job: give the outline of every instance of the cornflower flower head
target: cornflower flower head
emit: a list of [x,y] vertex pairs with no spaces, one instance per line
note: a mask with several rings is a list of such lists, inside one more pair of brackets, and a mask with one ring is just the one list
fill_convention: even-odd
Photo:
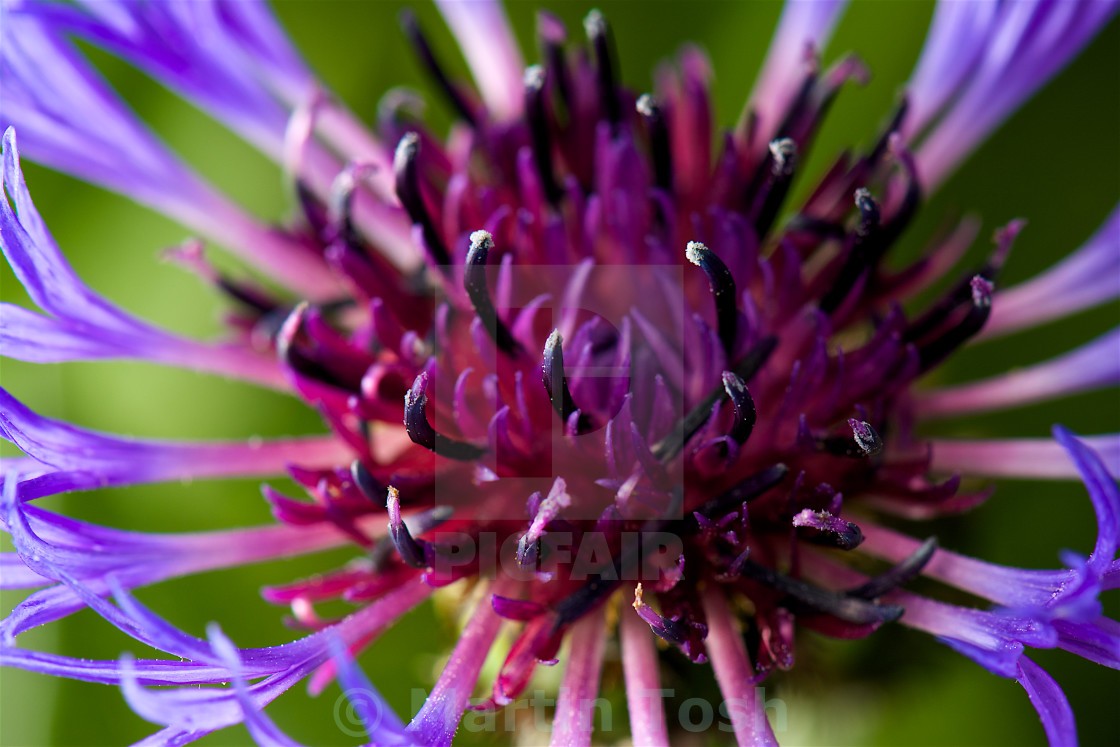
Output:
[[[10,266],[39,310],[0,305],[3,355],[37,363],[131,358],[231,377],[288,392],[319,412],[329,435],[239,442],[183,442],[114,436],[44,417],[0,389],[0,433],[24,454],[4,459],[0,517],[16,551],[0,555],[3,588],[34,589],[0,624],[3,665],[119,687],[134,712],[161,728],[146,743],[184,744],[240,722],[260,744],[293,744],[263,709],[301,679],[316,693],[337,678],[372,744],[450,744],[467,708],[500,709],[522,697],[539,667],[563,663],[550,737],[554,745],[590,744],[606,650],[617,638],[634,745],[669,744],[675,729],[661,699],[661,660],[709,664],[722,694],[721,715],[740,745],[777,743],[756,684],[793,665],[798,630],[858,639],[894,622],[921,631],[1025,690],[1052,745],[1076,742],[1074,716],[1059,686],[1025,651],[1053,647],[1120,669],[1120,625],[1103,615],[1099,595],[1120,585],[1120,434],[1080,437],[1057,425],[1051,439],[927,439],[919,428],[936,419],[1007,408],[1120,384],[1118,329],[1052,360],[970,384],[932,389],[920,381],[967,342],[1029,328],[1120,297],[1120,211],[1078,251],[1032,280],[1003,290],[998,279],[1023,223],[1000,228],[983,263],[958,268],[977,227],[964,219],[907,266],[891,267],[886,257],[930,193],[1011,113],[1070,60],[1116,12],[1116,1],[940,3],[906,92],[868,149],[841,156],[797,206],[786,199],[827,110],[844,83],[869,74],[853,55],[825,66],[819,55],[846,4],[788,2],[752,96],[733,129],[715,131],[705,55],[688,47],[645,94],[624,87],[607,18],[591,10],[577,42],[554,15],[539,14],[540,63],[527,66],[498,3],[438,1],[476,85],[453,82],[413,14],[402,14],[402,29],[458,120],[445,139],[425,127],[409,94],[390,91],[371,131],[319,85],[262,2],[111,2],[63,4],[25,0],[4,4],[2,63],[3,184],[0,241]],[[193,240],[168,253],[230,299],[229,336],[219,343],[190,340],[135,317],[88,288],[70,267],[35,207],[20,168],[20,155],[136,199],[239,255],[276,285],[216,269]],[[1059,570],[1025,570],[975,560],[896,530],[893,517],[919,521],[967,511],[991,495],[961,477],[1080,478],[1097,517],[1098,537],[1088,556],[1065,552]],[[124,59],[218,119],[287,170],[299,211],[285,227],[263,225],[211,186],[138,120],[78,50],[76,38]],[[345,567],[263,589],[309,635],[284,645],[239,649],[216,623],[196,638],[136,600],[132,590],[190,574],[343,546],[355,550]],[[162,535],[108,528],[47,511],[34,501],[65,492],[175,480],[284,474],[303,488],[300,495],[262,486],[276,523],[244,529]],[[394,715],[352,657],[435,593],[463,606],[466,624],[428,698],[407,723]],[[19,645],[22,634],[87,608],[163,658],[76,659]],[[993,605],[962,606],[902,588],[921,575]],[[342,600],[353,610],[335,618],[320,604]]]

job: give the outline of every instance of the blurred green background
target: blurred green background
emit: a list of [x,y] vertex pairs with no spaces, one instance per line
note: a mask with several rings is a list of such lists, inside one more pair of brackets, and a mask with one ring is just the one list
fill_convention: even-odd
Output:
[[[982,216],[985,227],[971,257],[986,251],[989,232],[1015,216],[1030,219],[1003,278],[1009,284],[1028,278],[1072,250],[1093,232],[1120,198],[1120,25],[1114,21],[1079,59],[1017,114],[931,199],[905,238],[899,255],[911,255],[949,218],[967,211]],[[987,673],[924,635],[894,625],[859,643],[802,636],[795,671],[767,682],[767,695],[787,701],[787,731],[778,735],[783,744],[968,745],[1043,744],[1043,732],[1020,686]],[[41,413],[95,428],[137,435],[197,438],[244,438],[324,431],[316,415],[291,398],[200,375],[127,362],[37,366],[4,360],[1,384]],[[188,335],[218,334],[221,300],[185,272],[157,260],[158,251],[184,239],[183,229],[127,200],[26,163],[32,196],[61,246],[87,283],[132,312]],[[613,25],[624,83],[635,90],[650,90],[652,68],[688,40],[706,48],[714,63],[717,123],[733,124],[751,85],[781,7],[779,3],[602,2],[599,6]],[[392,85],[430,89],[397,29],[396,16],[401,2],[280,2],[276,11],[314,69],[363,119],[372,120],[379,97]],[[864,58],[875,75],[870,85],[843,90],[797,183],[802,193],[842,147],[867,143],[889,110],[920,49],[932,2],[854,2],[839,28],[825,60],[852,49]],[[1061,547],[1088,552],[1096,536],[1093,515],[1083,489],[1076,484],[1003,481],[991,502],[966,517],[914,527],[915,534],[938,534],[943,545],[996,562],[1054,568]],[[187,161],[259,216],[281,220],[293,205],[278,169],[210,119],[113,58],[94,53],[93,58],[133,106]],[[157,730],[130,712],[116,689],[4,669],[0,677],[0,744],[116,745],[131,742]],[[256,588],[336,567],[353,555],[344,551],[181,579],[137,592],[141,601],[197,636],[215,619],[240,646],[265,646],[296,637],[282,622],[285,611],[262,602]],[[255,480],[148,486],[53,497],[46,506],[99,524],[155,531],[200,530],[270,522]],[[452,618],[425,606],[384,636],[360,660],[371,678],[402,716],[410,711],[410,689],[428,687],[455,628]],[[980,377],[1057,354],[1117,326],[1120,310],[1116,303],[1040,330],[965,350],[937,375],[946,382]],[[1081,433],[1105,433],[1120,428],[1120,403],[1115,390],[937,426],[941,434],[1045,436],[1058,420]],[[1120,744],[1117,673],[1059,652],[1031,653],[1063,685],[1077,715],[1083,744]],[[122,649],[154,656],[87,611],[21,637],[21,645],[83,657],[116,658]],[[335,726],[337,685],[313,700],[297,685],[268,710],[281,727],[306,744],[355,744]],[[432,6],[418,5],[417,13],[451,71],[465,77],[466,68]],[[537,3],[511,3],[510,12],[524,49],[536,50],[532,32]],[[626,729],[617,668],[608,662],[604,693],[616,698],[615,729]],[[552,4],[577,38],[587,3]],[[6,266],[0,276],[4,301],[27,303],[26,296]],[[250,742],[240,726],[211,736],[202,744],[230,745]],[[449,109],[433,96],[427,112],[437,131],[446,131]],[[689,679],[692,694],[716,693],[705,668]],[[463,734],[464,741],[501,742],[501,736]],[[23,595],[3,593],[4,613]],[[1105,610],[1120,618],[1115,592]]]

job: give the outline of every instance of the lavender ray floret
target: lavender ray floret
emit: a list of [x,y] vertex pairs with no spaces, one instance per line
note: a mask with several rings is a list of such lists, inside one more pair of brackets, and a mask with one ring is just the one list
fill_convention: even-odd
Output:
[[1034,278],[995,294],[991,319],[978,339],[988,339],[1046,323],[1095,306],[1120,296],[1120,207],[1117,207],[1088,241],[1073,253]]
[[[85,60],[70,45],[33,16],[8,12],[5,19],[0,67],[5,105],[0,127],[19,127],[25,153],[39,162],[109,188],[156,209],[228,246],[280,281],[314,298],[333,292],[338,287],[323,263],[303,246],[285,235],[264,228],[234,205],[177,158],[133,114]],[[41,59],[52,59],[52,65],[39,64]]]

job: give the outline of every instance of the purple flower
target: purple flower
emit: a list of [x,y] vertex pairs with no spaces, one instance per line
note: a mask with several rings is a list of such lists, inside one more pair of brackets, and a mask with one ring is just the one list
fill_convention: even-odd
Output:
[[[1119,329],[1054,359],[967,385],[931,389],[921,379],[969,342],[1036,326],[1120,297],[1120,210],[1081,249],[1033,280],[1004,290],[998,280],[1022,222],[1000,229],[984,262],[957,269],[976,232],[966,220],[910,265],[891,270],[885,259],[927,196],[1017,107],[1069,61],[1116,11],[1116,1],[940,3],[905,97],[868,150],[840,158],[801,205],[787,201],[792,182],[839,87],[868,73],[855,56],[821,68],[820,56],[845,2],[789,2],[751,99],[736,127],[715,141],[706,58],[691,47],[640,96],[623,85],[607,20],[591,10],[579,45],[553,15],[539,14],[542,61],[526,68],[500,4],[437,2],[473,74],[475,88],[450,81],[412,13],[402,15],[402,29],[459,121],[445,139],[423,126],[399,91],[387,96],[374,133],[327,93],[303,63],[264,4],[256,2],[17,2],[2,6],[3,186],[0,233],[4,255],[39,311],[0,304],[3,355],[35,363],[129,358],[238,378],[296,396],[321,415],[331,435],[244,443],[154,441],[94,432],[40,415],[0,389],[0,433],[25,455],[3,459],[0,517],[16,551],[0,554],[4,588],[33,590],[0,624],[3,665],[119,686],[133,712],[162,728],[144,743],[183,744],[240,722],[260,744],[293,744],[263,709],[303,678],[315,694],[337,678],[371,744],[450,744],[467,708],[494,710],[521,698],[538,666],[564,662],[554,705],[553,744],[590,744],[607,646],[617,630],[634,744],[668,744],[676,728],[662,707],[661,648],[712,666],[727,727],[741,745],[777,743],[757,683],[794,665],[798,629],[857,639],[897,620],[1025,688],[1052,745],[1076,742],[1073,714],[1058,684],[1023,652],[1054,647],[1120,669],[1120,624],[1103,615],[1099,596],[1120,586],[1120,433],[1080,437],[1057,425],[1052,439],[971,440],[924,437],[924,423],[1120,386]],[[136,318],[89,289],[70,267],[32,202],[18,159],[24,156],[133,198],[237,253],[282,289],[218,271],[193,240],[170,254],[229,297],[229,340],[213,344],[184,338]],[[889,528],[889,518],[923,519],[961,512],[982,502],[990,491],[961,492],[962,477],[1078,478],[1098,516],[1098,541],[1088,556],[1063,552],[1061,570],[1023,570],[971,559]],[[95,72],[73,41],[78,38],[124,59],[209,113],[288,170],[301,209],[284,228],[263,226],[173,155]],[[356,558],[342,568],[262,591],[313,633],[281,646],[239,649],[215,623],[197,639],[138,602],[132,590],[179,576],[346,545]],[[160,481],[288,474],[304,491],[297,497],[263,485],[275,525],[212,532],[155,534],[102,527],[45,510],[34,501],[60,493]],[[409,722],[400,721],[352,658],[403,615],[446,587],[470,594],[463,631],[429,697]],[[20,646],[24,632],[87,608],[162,658],[73,659]],[[992,603],[990,610],[959,606],[901,588],[920,575]],[[325,618],[316,603],[348,602],[350,614]],[[868,559],[889,563],[869,578]],[[490,696],[470,701],[480,682]]]

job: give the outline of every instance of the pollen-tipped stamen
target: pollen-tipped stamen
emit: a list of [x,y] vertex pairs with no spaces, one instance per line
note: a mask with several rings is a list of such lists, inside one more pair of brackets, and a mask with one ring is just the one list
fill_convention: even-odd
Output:
[[598,81],[600,103],[603,114],[614,130],[622,120],[620,99],[615,80],[615,66],[609,27],[603,14],[597,10],[591,10],[584,20],[585,31],[592,45]]
[[850,417],[847,422],[851,432],[851,436],[832,436],[818,440],[818,447],[833,455],[852,458],[869,458],[877,455],[882,451],[883,445],[882,439],[870,423]]
[[734,278],[724,262],[705,245],[691,240],[686,246],[686,257],[693,264],[701,268],[707,277],[716,308],[718,333],[725,351],[729,356],[733,354],[738,330],[738,315],[736,287]]
[[559,202],[562,192],[556,181],[552,160],[551,141],[549,134],[549,124],[546,116],[544,91],[546,79],[545,69],[539,65],[533,65],[527,68],[524,76],[525,90],[525,110],[531,139],[534,162],[547,200],[554,206]]
[[821,299],[818,305],[821,310],[828,314],[835,312],[849,295],[863,274],[873,269],[878,262],[888,245],[879,235],[881,224],[881,210],[878,203],[867,189],[861,188],[855,191],[853,199],[859,212],[859,220],[848,256],[831,286]]
[[[567,424],[571,415],[579,409],[576,405],[571,395],[565,371],[562,346],[563,340],[557,328],[548,337],[544,350],[542,367],[543,383],[554,409],[560,417],[563,424]],[[590,419],[581,410],[577,427],[578,432],[584,432],[590,427]]]
[[767,162],[769,166],[764,187],[765,194],[753,220],[756,235],[761,238],[766,236],[770,231],[788,194],[796,170],[798,155],[796,143],[790,138],[780,138],[770,142],[768,148],[769,152]]
[[655,181],[658,187],[667,192],[672,194],[672,156],[668,129],[663,109],[657,99],[647,93],[640,96],[636,103],[636,110],[645,120],[648,133],[651,157],[654,167]]
[[667,642],[679,645],[688,640],[689,633],[686,627],[679,622],[660,615],[644,602],[642,584],[638,583],[635,589],[635,594],[632,606],[642,620],[648,624],[652,632]]
[[427,543],[415,540],[403,520],[400,510],[400,498],[398,490],[390,485],[387,490],[386,508],[388,513],[389,522],[388,527],[391,539],[401,559],[408,565],[415,568],[425,568],[429,566],[431,552]]
[[477,317],[500,350],[511,355],[517,354],[522,348],[503,321],[499,318],[490,293],[486,273],[486,266],[490,250],[494,247],[492,235],[483,229],[472,233],[470,237],[470,248],[467,255],[463,278],[464,287],[472,304]]
[[919,347],[920,361],[920,369],[923,373],[936,365],[981,330],[991,313],[991,297],[995,286],[983,277],[978,274],[970,280],[971,296],[971,306],[963,319],[934,340]]

